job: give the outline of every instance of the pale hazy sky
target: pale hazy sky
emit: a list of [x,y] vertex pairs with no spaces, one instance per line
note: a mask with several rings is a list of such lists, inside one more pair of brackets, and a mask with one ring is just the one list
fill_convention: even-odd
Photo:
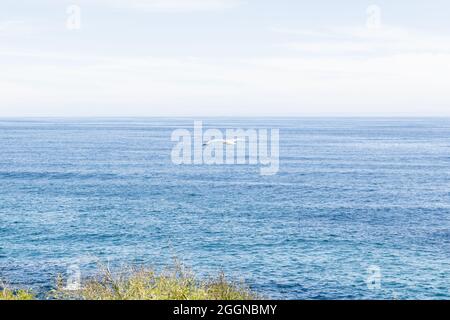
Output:
[[[325,115],[450,115],[450,4],[449,0],[383,1],[349,0],[345,1],[257,0],[50,0],[0,0],[0,116],[254,116]],[[81,10],[80,20],[76,8],[69,5],[77,5]]]

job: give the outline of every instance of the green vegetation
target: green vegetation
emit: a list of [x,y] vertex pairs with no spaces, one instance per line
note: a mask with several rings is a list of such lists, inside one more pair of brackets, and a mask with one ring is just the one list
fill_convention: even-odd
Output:
[[29,291],[23,290],[11,290],[7,288],[2,285],[0,285],[0,300],[31,300],[35,299],[34,295]]
[[[259,298],[243,285],[228,281],[223,274],[211,279],[200,281],[191,273],[178,266],[173,270],[158,273],[152,270],[144,269],[131,269],[114,274],[106,267],[102,267],[98,275],[85,280],[78,290],[65,290],[65,280],[58,276],[56,288],[47,295],[49,299],[64,300],[246,300]],[[12,291],[5,288],[0,290],[0,300],[31,300],[35,297],[28,291],[20,290]]]

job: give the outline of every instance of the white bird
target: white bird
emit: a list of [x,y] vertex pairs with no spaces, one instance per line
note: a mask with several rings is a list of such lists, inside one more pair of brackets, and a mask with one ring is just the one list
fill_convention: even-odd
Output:
[[227,145],[234,145],[239,141],[244,141],[244,139],[213,139],[203,144],[203,146],[206,146],[211,144],[216,143]]

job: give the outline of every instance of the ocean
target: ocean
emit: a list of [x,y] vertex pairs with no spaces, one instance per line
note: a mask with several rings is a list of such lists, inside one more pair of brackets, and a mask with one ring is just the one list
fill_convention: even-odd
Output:
[[[0,279],[16,287],[31,287],[40,292],[54,285],[57,274],[64,274],[76,265],[84,276],[93,273],[99,261],[114,266],[143,265],[161,268],[172,264],[175,257],[203,278],[222,271],[232,279],[243,281],[264,297],[276,299],[450,299],[450,119],[438,118],[202,118],[164,118],[0,119]],[[202,120],[205,128],[280,129],[279,171],[276,175],[261,176],[259,165],[176,165],[171,160],[171,132],[181,128],[191,129],[195,120]]]

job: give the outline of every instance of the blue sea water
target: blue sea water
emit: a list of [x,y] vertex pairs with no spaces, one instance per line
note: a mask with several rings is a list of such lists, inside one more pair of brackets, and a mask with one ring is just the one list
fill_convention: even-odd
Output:
[[[63,273],[73,264],[79,265],[83,275],[92,273],[98,261],[119,265],[143,264],[161,268],[172,263],[175,256],[203,277],[222,271],[234,279],[243,280],[258,292],[269,298],[292,299],[450,299],[450,119],[410,118],[203,119],[205,128],[280,128],[280,171],[275,176],[261,176],[256,165],[174,165],[169,156],[174,145],[170,138],[173,129],[192,128],[194,119],[144,119],[0,119],[0,278],[14,285],[44,290],[53,284],[56,274]],[[378,285],[368,285],[374,276]]]

